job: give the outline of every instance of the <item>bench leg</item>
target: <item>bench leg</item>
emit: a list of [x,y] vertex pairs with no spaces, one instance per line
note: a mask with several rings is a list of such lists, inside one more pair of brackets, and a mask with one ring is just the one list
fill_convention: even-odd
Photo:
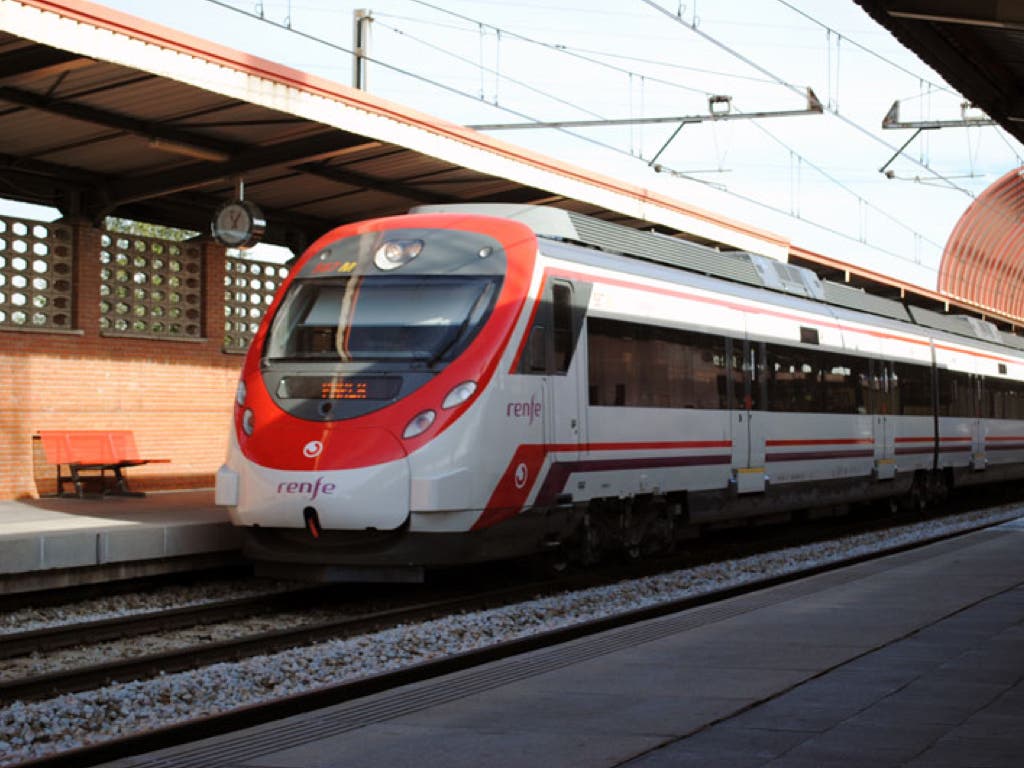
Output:
[[111,489],[103,491],[105,495],[118,495],[138,497],[144,497],[146,493],[138,492],[134,492],[130,491],[127,484],[127,480],[120,466],[114,466],[112,469],[114,473],[114,483]]
[[71,474],[71,478],[75,488],[76,494],[79,498],[84,498],[84,491],[81,477],[80,477],[78,468],[74,465],[69,465],[69,469]]

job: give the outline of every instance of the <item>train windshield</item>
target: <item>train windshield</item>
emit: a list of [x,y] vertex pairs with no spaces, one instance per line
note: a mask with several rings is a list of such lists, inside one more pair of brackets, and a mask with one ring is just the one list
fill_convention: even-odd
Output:
[[358,276],[336,279],[295,280],[274,320],[265,350],[268,360],[351,361],[422,361],[429,365],[454,357],[476,334],[494,304],[499,281],[489,276],[452,276],[417,275],[408,277]]

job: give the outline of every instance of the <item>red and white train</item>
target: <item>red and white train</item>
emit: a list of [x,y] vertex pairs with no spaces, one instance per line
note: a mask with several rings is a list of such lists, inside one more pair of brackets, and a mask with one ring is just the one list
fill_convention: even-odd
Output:
[[425,569],[553,551],[587,562],[617,548],[633,555],[659,549],[702,524],[889,497],[919,502],[952,487],[1024,476],[1024,342],[979,319],[928,312],[822,280],[810,272],[757,255],[721,251],[547,207],[475,206],[434,209],[342,226],[323,236],[297,261],[252,343],[240,378],[228,458],[217,475],[216,496],[244,532],[244,552],[270,572],[353,579],[418,579]]

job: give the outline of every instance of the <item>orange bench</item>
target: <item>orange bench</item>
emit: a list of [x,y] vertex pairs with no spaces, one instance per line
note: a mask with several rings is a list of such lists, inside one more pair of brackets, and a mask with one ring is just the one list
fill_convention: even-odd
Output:
[[[40,430],[39,435],[47,462],[57,466],[57,495],[64,496],[64,483],[70,481],[74,486],[76,495],[83,498],[85,481],[98,477],[101,493],[105,495],[126,495],[141,496],[145,494],[130,492],[122,469],[152,463],[167,463],[170,459],[141,459],[135,444],[133,432],[129,430]],[[63,474],[61,467],[67,465],[69,474]]]

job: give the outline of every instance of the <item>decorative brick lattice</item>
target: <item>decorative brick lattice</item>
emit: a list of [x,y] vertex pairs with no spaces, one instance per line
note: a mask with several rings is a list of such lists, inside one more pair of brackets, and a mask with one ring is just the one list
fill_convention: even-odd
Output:
[[57,329],[68,330],[72,328],[72,234],[70,228],[58,223],[50,224],[0,216],[0,328],[27,328],[51,330]]
[[225,267],[225,314],[224,351],[245,351],[251,342],[263,315],[273,300],[275,294],[289,271],[284,265],[227,256]]
[[200,245],[127,234],[104,232],[101,237],[100,266],[100,329],[107,334],[189,339],[202,337],[202,272]]

